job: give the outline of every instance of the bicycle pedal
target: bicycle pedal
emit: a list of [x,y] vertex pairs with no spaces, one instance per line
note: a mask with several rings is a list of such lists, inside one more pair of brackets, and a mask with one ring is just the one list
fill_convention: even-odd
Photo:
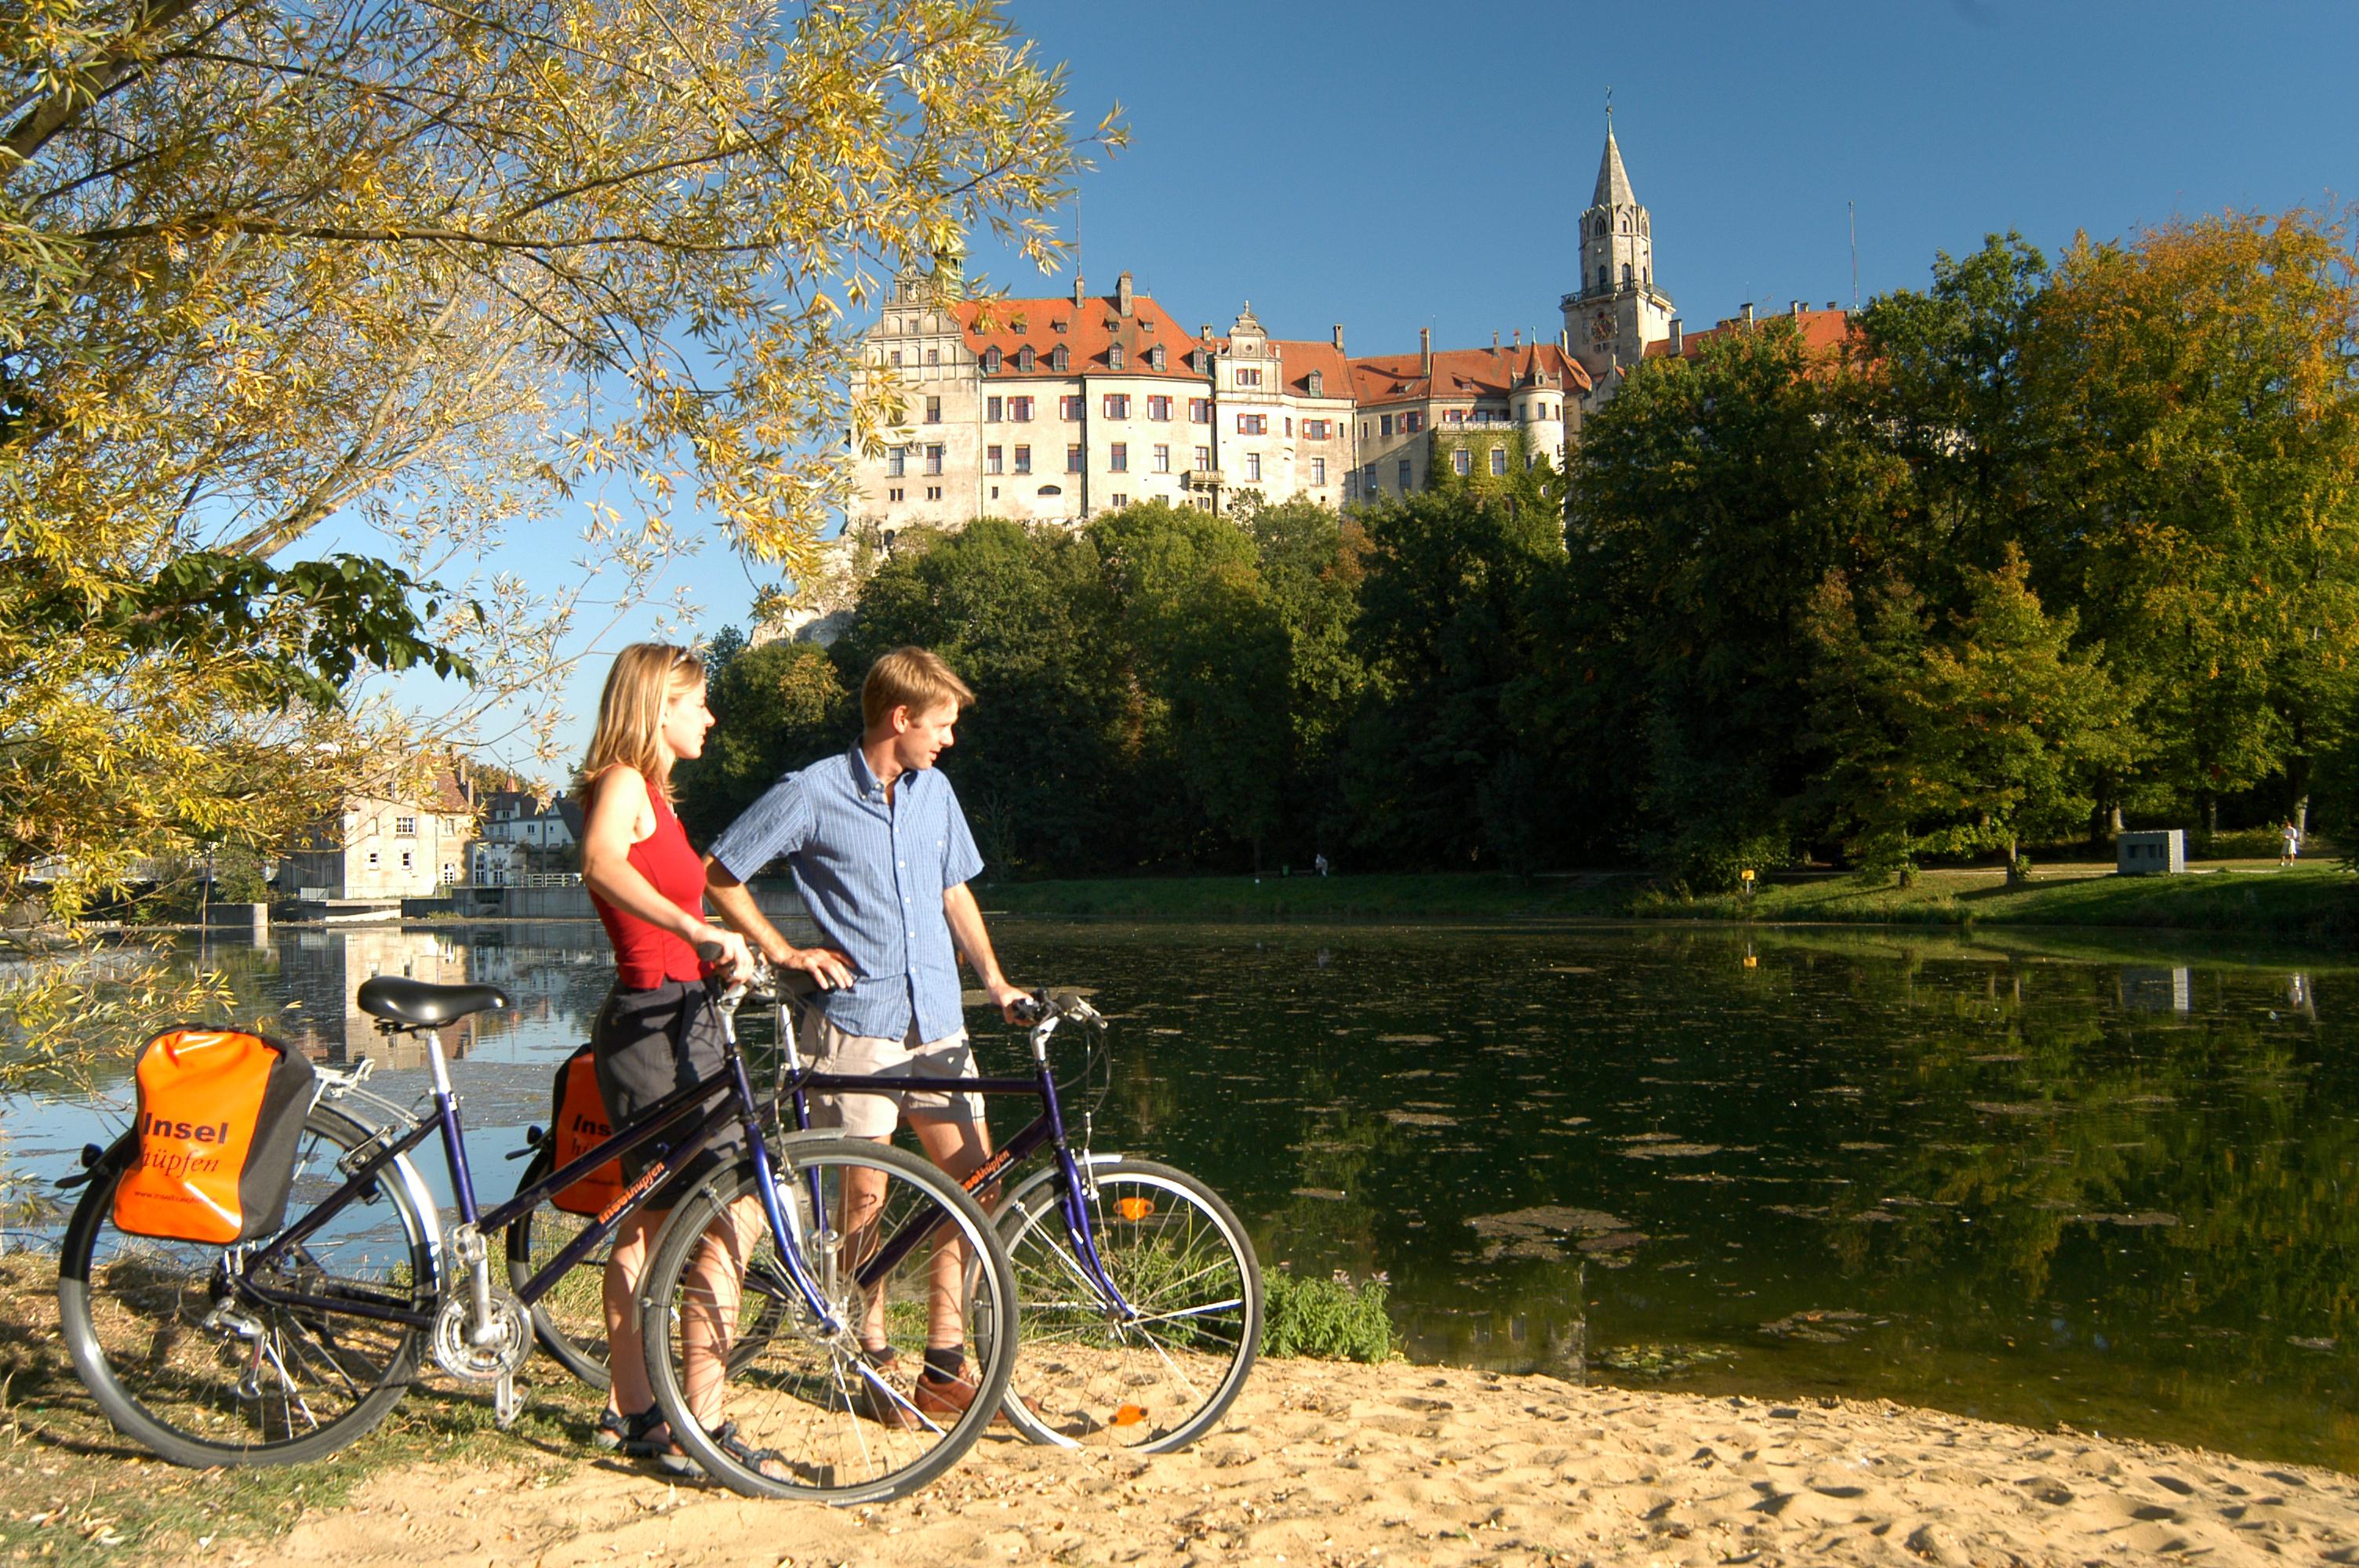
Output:
[[522,1404],[521,1397],[516,1388],[513,1373],[504,1373],[496,1379],[494,1394],[495,1425],[503,1432],[511,1428],[520,1412]]

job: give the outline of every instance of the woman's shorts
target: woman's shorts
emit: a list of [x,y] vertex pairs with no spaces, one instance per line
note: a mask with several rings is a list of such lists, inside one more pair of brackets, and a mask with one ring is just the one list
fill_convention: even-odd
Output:
[[981,1095],[958,1089],[959,1081],[979,1076],[964,1029],[932,1042],[919,1042],[914,1021],[908,1036],[900,1041],[849,1034],[812,1011],[800,1038],[803,1053],[817,1071],[831,1074],[891,1076],[944,1080],[941,1090],[886,1089],[873,1092],[813,1093],[810,1098],[812,1128],[839,1129],[849,1135],[872,1139],[889,1138],[902,1114],[982,1124],[985,1117]]
[[[613,1126],[618,1129],[671,1093],[721,1071],[724,1059],[721,1022],[702,983],[669,980],[647,990],[614,987],[600,1011],[592,1033],[594,1073]],[[733,1121],[682,1170],[674,1174],[651,1202],[654,1208],[666,1208],[695,1181],[700,1182],[725,1154],[733,1154],[745,1142],[742,1124]],[[716,1097],[692,1117],[685,1117],[666,1135],[621,1157],[625,1183],[635,1181],[672,1147],[693,1132],[695,1120],[722,1102]]]

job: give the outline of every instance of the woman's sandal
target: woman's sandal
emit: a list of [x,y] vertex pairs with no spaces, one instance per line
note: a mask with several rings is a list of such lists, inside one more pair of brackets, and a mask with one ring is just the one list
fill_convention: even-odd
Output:
[[[755,1449],[739,1435],[738,1423],[730,1420],[708,1436],[729,1458],[766,1479],[783,1481],[792,1478],[783,1454],[774,1449]],[[699,1474],[697,1463],[672,1441],[667,1429],[664,1439],[666,1447],[653,1454],[658,1465],[669,1475],[690,1476]]]
[[619,1451],[636,1457],[642,1457],[654,1451],[646,1444],[650,1428],[662,1423],[658,1410],[651,1408],[634,1415],[625,1415],[612,1409],[603,1411],[592,1431],[592,1439],[594,1447],[606,1452]]

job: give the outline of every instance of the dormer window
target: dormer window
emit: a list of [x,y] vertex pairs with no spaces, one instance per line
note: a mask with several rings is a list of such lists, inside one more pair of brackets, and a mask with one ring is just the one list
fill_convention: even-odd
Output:
[[1125,351],[1121,344],[1111,345],[1108,351],[1108,366],[1111,371],[1122,371],[1125,367]]
[[1054,319],[1050,323],[1053,330],[1060,334],[1066,332],[1068,329],[1068,321],[1063,319]]
[[1054,371],[1060,373],[1069,370],[1069,355],[1065,345],[1060,344],[1053,350],[1051,357],[1051,366]]
[[1323,373],[1313,369],[1306,376],[1306,394],[1312,397],[1323,396]]
[[1018,371],[1023,373],[1031,373],[1035,368],[1035,351],[1028,344],[1018,350]]
[[986,349],[983,358],[984,370],[986,374],[998,374],[1002,368],[1002,352],[995,345]]
[[1165,351],[1162,345],[1158,344],[1152,347],[1149,351],[1149,362],[1151,368],[1158,372],[1165,369],[1166,362]]

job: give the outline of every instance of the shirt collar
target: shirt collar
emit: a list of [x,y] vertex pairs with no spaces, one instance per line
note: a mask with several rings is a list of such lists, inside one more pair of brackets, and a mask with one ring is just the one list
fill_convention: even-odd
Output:
[[[886,799],[885,786],[879,783],[865,758],[864,752],[859,743],[854,742],[848,751],[849,772],[854,792],[861,799],[883,805]],[[914,773],[904,773],[898,782],[906,788]]]

